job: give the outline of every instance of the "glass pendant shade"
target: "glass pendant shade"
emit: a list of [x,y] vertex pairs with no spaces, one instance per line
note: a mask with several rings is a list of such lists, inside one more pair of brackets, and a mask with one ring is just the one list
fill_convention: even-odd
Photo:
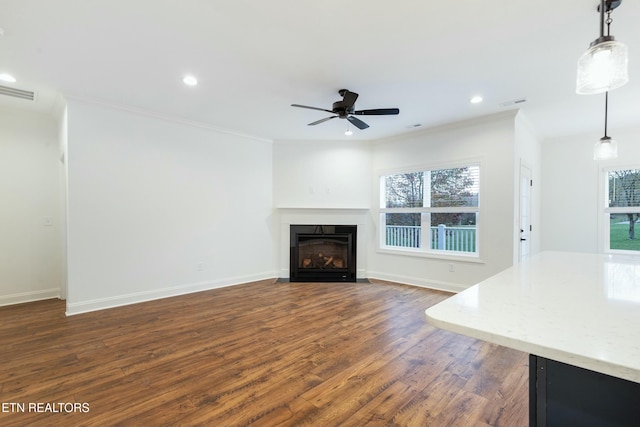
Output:
[[605,136],[596,143],[594,147],[594,160],[604,160],[617,158],[617,152],[618,150],[616,141],[607,136]]
[[628,82],[628,50],[626,45],[620,42],[615,41],[613,37],[607,36],[594,41],[591,46],[578,60],[576,90],[577,94],[596,94],[612,90],[620,87]]

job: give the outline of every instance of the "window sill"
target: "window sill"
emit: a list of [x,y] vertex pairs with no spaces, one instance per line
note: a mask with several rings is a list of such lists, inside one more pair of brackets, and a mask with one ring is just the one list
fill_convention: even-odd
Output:
[[478,255],[474,254],[466,255],[468,254],[457,254],[449,252],[445,253],[429,252],[421,250],[407,248],[401,249],[392,249],[381,247],[379,247],[376,252],[378,253],[401,256],[408,256],[433,259],[471,263],[480,264],[485,264],[485,261],[481,259]]
[[637,250],[632,250],[612,249],[604,250],[605,254],[612,255],[617,255],[636,256],[640,256],[640,252]]

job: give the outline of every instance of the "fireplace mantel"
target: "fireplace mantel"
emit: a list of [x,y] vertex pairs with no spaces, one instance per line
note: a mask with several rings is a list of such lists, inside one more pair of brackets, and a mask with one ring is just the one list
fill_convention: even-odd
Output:
[[281,212],[299,212],[308,211],[329,212],[342,211],[347,212],[362,213],[367,212],[371,209],[368,207],[277,207],[277,210]]

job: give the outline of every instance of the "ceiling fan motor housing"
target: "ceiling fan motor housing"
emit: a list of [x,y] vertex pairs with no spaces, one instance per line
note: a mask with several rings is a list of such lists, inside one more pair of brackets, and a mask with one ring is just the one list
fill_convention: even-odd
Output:
[[353,111],[353,107],[352,107],[350,112],[349,109],[344,108],[343,103],[343,101],[337,101],[333,103],[333,106],[332,111],[336,114],[341,118],[346,118],[348,114],[352,113]]

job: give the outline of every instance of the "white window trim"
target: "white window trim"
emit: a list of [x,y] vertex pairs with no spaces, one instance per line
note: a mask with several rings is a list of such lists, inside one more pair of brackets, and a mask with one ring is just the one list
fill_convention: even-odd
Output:
[[[484,169],[480,158],[473,158],[447,163],[440,163],[393,169],[387,169],[378,172],[379,189],[377,194],[378,200],[378,223],[376,230],[378,236],[377,253],[400,255],[476,263],[485,263],[481,257],[482,249],[482,234],[481,225],[483,198]],[[385,190],[382,178],[389,175],[418,172],[426,172],[436,170],[475,166],[479,167],[479,177],[480,187],[478,193],[478,207],[432,207],[410,208],[386,208],[384,198]],[[466,252],[439,250],[432,250],[428,248],[414,248],[391,246],[385,245],[385,234],[382,230],[386,213],[421,213],[425,214],[436,213],[476,213],[476,251],[472,253]],[[429,230],[423,228],[423,242],[428,241]]]
[[605,167],[600,169],[598,190],[599,188],[598,207],[599,214],[598,217],[598,251],[607,254],[620,254],[625,255],[640,256],[640,251],[623,250],[610,248],[610,238],[609,215],[613,213],[623,214],[631,212],[636,213],[640,210],[636,207],[608,207],[609,190],[608,185],[608,174],[613,171],[620,170],[640,170],[640,165],[636,164],[621,164]]

